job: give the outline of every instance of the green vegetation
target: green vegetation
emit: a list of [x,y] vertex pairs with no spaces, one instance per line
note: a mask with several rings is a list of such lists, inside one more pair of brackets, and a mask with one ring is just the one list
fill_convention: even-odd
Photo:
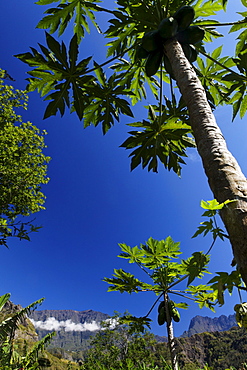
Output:
[[[98,332],[96,336],[92,337],[91,346],[88,350],[77,352],[69,352],[75,361],[83,365],[82,370],[103,370],[108,369],[115,370],[119,369],[128,370],[142,370],[146,369],[155,370],[159,369],[166,370],[171,370],[171,362],[168,344],[163,342],[157,342],[152,334],[145,330],[144,333],[139,332],[128,324],[121,324],[117,321],[114,329],[107,328],[103,331]],[[244,369],[247,354],[246,335],[245,330],[235,327],[226,332],[220,332],[196,334],[188,338],[175,338],[178,361],[180,370],[223,370],[227,369],[232,370],[236,370]],[[117,315],[112,319],[121,318],[121,316]],[[59,357],[59,348],[56,355]],[[54,348],[52,351],[54,355]]]
[[[46,175],[47,167],[50,158],[44,155],[43,151],[45,147],[44,140],[45,131],[42,132],[30,122],[24,123],[20,115],[16,113],[16,110],[22,108],[27,109],[27,96],[26,91],[14,90],[12,86],[6,85],[0,78],[0,186],[1,190],[0,195],[0,244],[7,246],[7,241],[9,237],[15,237],[29,240],[29,233],[40,229],[34,226],[31,221],[23,222],[20,217],[29,215],[44,209],[45,196],[41,191],[41,185],[46,184],[49,180]],[[4,73],[0,70],[0,74],[3,78]]]
[[[68,370],[69,366],[69,361],[59,359],[48,352],[44,349],[49,345],[56,332],[49,333],[39,341],[37,339],[37,335],[33,326],[27,317],[29,313],[42,303],[44,299],[41,299],[31,304],[25,308],[20,308],[16,306],[9,302],[10,294],[6,294],[0,297],[0,370],[42,370],[48,368],[51,370]],[[70,369],[73,370],[79,369],[75,363],[70,363]],[[5,304],[9,304],[11,306],[6,308]]]
[[[5,370],[16,370],[21,368],[30,370],[34,370],[39,368],[38,358],[39,353],[43,351],[45,346],[49,343],[54,333],[49,334],[40,341],[35,343],[30,349],[27,343],[22,347],[22,351],[19,352],[16,348],[19,349],[21,348],[15,344],[15,335],[18,328],[20,328],[21,324],[25,324],[25,319],[27,314],[33,309],[37,307],[44,299],[40,299],[27,307],[23,309],[17,310],[16,312],[12,313],[9,312],[2,317],[0,324],[0,369]],[[0,312],[4,307],[4,306],[9,300],[11,294],[6,294],[0,297]]]
[[[247,227],[247,182],[235,160],[227,148],[223,137],[216,123],[211,109],[223,104],[230,104],[233,109],[233,121],[238,113],[242,119],[247,112],[246,12],[240,12],[241,20],[227,23],[230,32],[238,32],[234,57],[221,56],[222,48],[218,47],[209,55],[204,44],[222,36],[216,29],[221,23],[209,18],[227,7],[227,0],[191,0],[144,0],[116,0],[116,10],[104,8],[98,0],[92,2],[78,0],[66,2],[61,0],[56,8],[46,9],[46,14],[37,27],[48,30],[46,34],[46,46],[40,45],[41,52],[32,47],[31,51],[16,56],[31,67],[28,88],[29,92],[36,90],[49,102],[44,114],[44,119],[59,113],[64,114],[67,107],[84,121],[84,127],[101,125],[104,134],[124,115],[135,118],[131,106],[147,98],[146,86],[156,102],[148,106],[147,119],[129,124],[134,128],[121,146],[131,151],[131,171],[140,165],[150,171],[157,172],[159,163],[180,176],[188,148],[197,147],[211,188],[216,200],[206,205],[205,215],[211,219],[200,226],[196,234],[213,232],[213,245],[217,237],[230,239],[238,269],[230,273],[219,273],[206,285],[191,286],[195,278],[200,277],[207,271],[208,253],[196,252],[189,259],[173,262],[179,253],[179,245],[170,238],[160,241],[151,238],[144,244],[132,248],[124,244],[120,245],[122,252],[120,256],[139,266],[151,280],[151,284],[141,281],[122,269],[116,270],[113,279],[105,278],[113,290],[124,292],[152,291],[158,296],[150,310],[161,300],[158,309],[158,324],[167,326],[172,369],[177,370],[178,366],[172,329],[172,320],[176,322],[180,320],[178,309],[187,307],[184,302],[176,303],[170,299],[174,286],[188,279],[187,287],[175,293],[184,298],[190,296],[202,307],[206,306],[212,309],[215,303],[224,304],[224,291],[232,292],[233,288],[243,289],[241,278],[247,285],[247,245],[246,241]],[[46,164],[49,160],[41,153],[44,147],[43,134],[30,123],[23,124],[13,108],[26,105],[20,101],[26,98],[25,94],[7,87],[1,82],[0,160],[1,194],[0,244],[7,245],[7,238],[13,236],[23,239],[29,239],[29,232],[38,230],[30,223],[19,222],[16,217],[27,216],[43,208],[44,196],[40,189],[41,184],[47,183]],[[121,348],[111,341],[112,331],[95,339],[96,347],[106,338],[107,352],[94,350],[100,358],[97,363],[89,353],[87,358],[96,369],[114,368],[116,360],[120,369],[146,368],[146,363],[135,363],[138,353],[143,354],[143,338],[135,338],[133,348],[128,344],[127,351],[131,357],[122,362]],[[13,369],[16,365],[31,369],[49,365],[49,359],[41,358],[39,363],[35,353],[46,344],[44,340],[22,358],[13,356],[13,334],[19,319],[14,316],[1,323],[3,369]],[[99,30],[96,17],[97,12],[110,14],[110,25],[103,35],[108,39],[107,60],[100,65],[89,56],[78,62],[80,42],[89,28],[88,19]],[[138,318],[128,315],[120,319],[129,325],[132,332],[143,330],[143,325],[150,325],[148,315]],[[59,37],[64,33],[70,21],[74,21],[74,33],[68,45],[59,42],[51,35],[57,31]],[[239,325],[246,326],[247,307],[242,302],[235,306]],[[213,221],[217,209],[226,227],[227,233],[218,228]],[[170,83],[170,99],[163,95],[163,83]],[[48,5],[58,0],[39,0],[37,4]],[[111,74],[105,72],[104,67],[110,64]],[[222,360],[224,355],[222,347],[217,348]],[[168,366],[152,362],[151,366]],[[181,98],[175,91],[175,87],[179,88]],[[215,366],[213,351],[210,358]],[[194,68],[191,63],[198,62]],[[241,3],[246,7],[246,0]]]
[[[160,369],[171,370],[171,359],[167,343],[160,343],[155,340],[154,335],[145,330],[141,331],[130,322],[122,324],[121,322],[126,320],[127,314],[122,317],[118,314],[105,323],[105,328],[92,337],[89,349],[79,352],[67,352],[67,359],[70,355],[71,361],[63,359],[61,355],[63,349],[51,349],[49,354],[45,349],[52,339],[54,333],[50,333],[40,341],[35,338],[33,326],[25,315],[41,303],[42,299],[23,309],[11,309],[1,311],[0,326],[0,370],[42,370],[46,368],[53,370],[119,370],[156,370]],[[180,370],[199,370],[206,362],[204,369],[225,370],[223,369],[238,370],[243,369],[244,363],[247,353],[246,331],[242,329],[234,328],[227,332],[204,333],[195,335],[189,338],[179,338],[175,340],[179,367]],[[9,298],[9,294],[0,297],[2,309]],[[234,363],[234,367],[230,365]]]
[[[180,322],[180,314],[177,308],[185,309],[188,308],[187,302],[176,303],[171,299],[171,295],[188,300],[194,301],[198,303],[200,308],[207,307],[214,311],[215,304],[224,305],[224,291],[232,292],[234,287],[238,289],[239,294],[241,298],[242,282],[239,271],[235,270],[229,274],[226,272],[218,272],[216,276],[209,281],[208,285],[203,284],[191,285],[197,277],[201,279],[208,272],[207,267],[210,258],[209,254],[217,238],[224,239],[228,235],[217,225],[216,216],[218,212],[233,202],[227,201],[221,205],[215,200],[207,202],[202,201],[201,205],[204,210],[203,216],[209,219],[201,223],[193,237],[196,237],[201,234],[206,235],[210,232],[213,238],[213,241],[207,253],[195,252],[186,260],[181,259],[178,264],[177,260],[180,253],[180,243],[173,241],[171,237],[168,237],[164,240],[159,241],[151,238],[145,243],[139,246],[131,247],[125,244],[119,244],[122,252],[119,257],[129,260],[129,263],[135,263],[152,282],[141,281],[132,274],[126,272],[122,269],[114,270],[113,278],[104,278],[104,281],[110,284],[108,291],[118,291],[121,293],[128,292],[126,293],[152,292],[159,296],[154,301],[150,309],[146,315],[141,317],[136,317],[129,315],[121,318],[121,322],[128,323],[135,330],[143,331],[145,325],[150,328],[150,320],[149,315],[158,303],[158,311],[157,320],[159,325],[166,324],[169,348],[171,359],[172,369],[178,370],[178,361],[176,353],[175,339],[173,333],[173,322]],[[246,326],[247,311],[245,302],[235,306],[237,313],[237,321],[240,326]],[[181,283],[187,280],[186,286],[181,288]],[[180,284],[180,288],[176,287]]]
[[157,345],[153,335],[147,332],[142,333],[137,331],[133,331],[132,327],[128,325],[121,325],[119,322],[120,317],[116,315],[113,319],[115,326],[114,330],[108,327],[98,333],[91,339],[91,347],[84,355],[84,370],[98,370],[102,368],[109,369],[112,367],[120,369],[137,368],[139,369],[149,367],[156,362],[162,364],[162,359],[158,360],[158,352],[154,352],[153,348]]
[[[222,204],[228,199],[237,201],[224,209],[220,214],[227,230],[238,267],[243,279],[247,285],[247,260],[241,256],[247,255],[246,235],[247,231],[247,203],[246,199],[247,182],[236,161],[229,151],[212,112],[218,105],[231,104],[233,111],[233,121],[238,113],[242,119],[247,111],[246,57],[246,12],[240,12],[236,21],[235,14],[230,14],[228,23],[221,24],[215,17],[219,11],[226,10],[228,0],[155,0],[135,1],[116,0],[115,8],[107,8],[108,3],[97,0],[91,2],[77,0],[65,2],[60,0],[57,6],[46,9],[45,14],[36,27],[46,30],[46,46],[39,45],[40,51],[32,47],[30,51],[15,56],[30,66],[27,90],[32,91],[37,90],[48,103],[44,115],[45,119],[60,112],[62,117],[67,108],[76,113],[79,119],[83,121],[84,127],[101,125],[104,135],[124,115],[134,119],[134,113],[130,106],[142,101],[147,108],[147,118],[128,124],[134,128],[121,146],[131,151],[131,171],[139,166],[157,173],[159,163],[179,175],[186,158],[188,148],[197,147],[212,191],[216,200]],[[107,44],[106,59],[101,65],[90,56],[84,54],[79,61],[79,47],[86,32],[90,33],[90,25],[100,31],[97,18],[102,13],[108,16],[109,26],[94,43]],[[235,56],[221,56],[222,47],[216,48],[210,55],[205,45],[224,35],[218,32],[223,24],[230,31],[236,33]],[[73,35],[67,45],[57,40],[56,36],[60,37],[71,31],[69,24],[73,23]],[[39,0],[36,4],[48,6],[58,0]],[[164,86],[170,83],[170,97],[164,95]],[[146,100],[155,102],[147,107]],[[242,0],[243,7],[247,6],[246,1]]]

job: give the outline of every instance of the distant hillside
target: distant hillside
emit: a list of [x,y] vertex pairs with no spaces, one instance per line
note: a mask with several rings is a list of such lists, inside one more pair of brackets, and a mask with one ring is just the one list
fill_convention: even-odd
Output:
[[[71,351],[82,350],[88,346],[88,339],[100,329],[100,323],[110,317],[108,315],[97,311],[89,310],[82,311],[66,310],[42,310],[40,311],[35,311],[31,314],[30,318],[35,327],[40,339],[52,330],[58,332],[51,344],[50,348],[60,348]],[[190,337],[195,334],[207,332],[220,332],[228,330],[236,325],[235,315],[231,315],[227,316],[223,315],[213,318],[201,316],[197,315],[191,321],[187,332],[186,330],[181,337]],[[167,341],[166,337],[155,336],[158,342]]]
[[[243,369],[243,364],[246,363],[247,355],[247,341],[246,330],[236,327],[232,327],[229,331],[224,331],[228,328],[237,324],[233,315],[228,316],[223,316],[212,318],[199,316],[195,316],[191,321],[188,330],[184,333],[183,337],[176,338],[177,353],[180,367],[186,370],[196,370],[203,367],[207,364],[214,369],[223,370],[232,366],[237,369]],[[46,356],[51,360],[52,364],[51,370],[64,370],[68,364],[64,359],[71,361],[76,361],[84,356],[85,350],[89,336],[100,330],[100,322],[110,317],[106,314],[90,310],[85,311],[61,310],[45,310],[41,311],[36,311],[31,314],[31,319],[40,337],[42,337],[50,331],[56,330],[57,334],[50,350],[56,357],[46,352]],[[16,343],[21,346],[22,340],[33,342],[37,342],[37,337],[33,326],[28,319],[24,319],[21,323],[20,331],[16,334]],[[167,343],[160,343],[165,341],[165,337],[160,337],[156,336],[157,344],[150,350],[155,351],[165,358],[167,354]],[[19,310],[21,307],[8,302],[1,313],[2,318]]]
[[[237,327],[234,315],[227,316],[221,315],[220,317],[210,318],[208,317],[196,316],[191,320],[188,330],[184,333],[182,337],[176,339],[178,357],[181,368],[188,370],[194,370],[202,367],[206,364],[217,370],[223,370],[233,365],[236,369],[240,369],[242,363],[246,362],[247,354],[247,340],[246,331]],[[90,310],[80,312],[69,310],[45,310],[32,312],[31,319],[40,338],[52,330],[57,330],[57,335],[51,344],[50,351],[56,355],[60,355],[65,358],[75,360],[82,357],[85,349],[88,345],[88,338],[100,329],[100,322],[107,319],[109,315]],[[167,350],[166,343],[160,343],[166,341],[166,337],[161,337],[155,336],[157,342],[156,349],[161,355],[165,356]]]
[[219,370],[230,369],[237,369],[241,370],[246,368],[244,364],[247,362],[247,340],[246,331],[244,328],[234,327],[227,331],[204,332],[206,333],[195,334],[190,337],[184,338],[177,338],[176,341],[178,357],[181,368],[193,369],[203,368],[207,364],[212,369]]
[[41,311],[35,310],[37,311],[32,312],[30,316],[33,320],[38,321],[46,322],[50,317],[55,318],[58,322],[69,320],[76,324],[92,323],[93,322],[99,323],[109,317],[110,316],[101,312],[90,310],[79,311],[71,310],[39,310]]
[[[23,317],[18,323],[18,328],[15,332],[14,339],[14,348],[22,357],[25,352],[30,349],[37,344],[38,339],[38,335],[36,331],[34,326],[29,318]],[[39,352],[39,357],[44,357],[50,361],[51,365],[50,370],[67,370],[69,365],[71,370],[75,370],[79,368],[76,363],[72,363],[73,359],[70,353],[64,353],[64,358],[58,357],[53,355],[47,351]],[[0,313],[0,322],[1,322],[21,310],[23,306],[17,305],[10,301],[7,301],[4,306]]]
[[34,325],[40,339],[45,336],[48,332],[55,331],[57,333],[50,345],[50,349],[57,347],[72,351],[81,350],[87,347],[87,340],[96,332],[100,329],[100,323],[110,317],[109,315],[99,312],[91,310],[80,311],[68,310],[41,310],[41,311],[33,311],[29,317]]
[[[34,342],[38,341],[38,336],[35,330],[35,328],[32,324],[28,318],[22,318],[19,322],[20,326],[21,327],[17,329],[15,333],[15,338],[21,339],[31,343]],[[19,305],[17,305],[10,301],[7,301],[4,306],[0,313],[0,321],[2,321],[16,313],[20,311],[23,308]]]

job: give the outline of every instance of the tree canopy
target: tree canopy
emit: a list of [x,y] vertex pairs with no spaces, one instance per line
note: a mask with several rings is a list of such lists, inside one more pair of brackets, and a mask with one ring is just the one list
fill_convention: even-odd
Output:
[[[97,1],[61,1],[56,8],[48,8],[36,27],[46,30],[46,46],[39,45],[40,51],[32,47],[30,51],[16,56],[33,68],[29,73],[27,90],[32,91],[37,89],[48,103],[44,118],[55,115],[59,112],[63,117],[66,107],[77,114],[78,118],[83,121],[84,127],[91,125],[101,125],[104,134],[124,115],[135,118],[131,106],[145,100],[150,93],[155,97],[156,103],[148,107],[147,119],[129,124],[133,129],[121,146],[131,151],[131,171],[139,165],[157,173],[159,162],[169,170],[174,170],[179,176],[181,172],[181,165],[185,163],[186,149],[195,146],[189,120],[188,110],[183,100],[175,92],[172,72],[167,66],[167,59],[163,60],[166,65],[158,69],[154,75],[148,76],[146,70],[148,61],[139,52],[143,42],[143,37],[156,30],[162,24],[162,20],[174,15],[179,7],[190,5],[194,10],[193,27],[200,27],[204,32],[203,42],[199,40],[193,47],[196,54],[197,63],[195,70],[206,92],[209,103],[213,109],[220,104],[231,104],[233,108],[233,120],[239,112],[242,118],[247,110],[246,83],[245,38],[246,12],[240,13],[241,19],[235,22],[231,14],[228,25],[229,32],[238,32],[235,57],[221,56],[222,47],[218,47],[211,54],[206,51],[207,44],[224,35],[219,32],[221,23],[213,18],[220,10],[226,10],[227,0],[191,0],[128,1],[118,0],[116,9],[108,9],[106,2]],[[83,51],[83,39],[92,25],[97,29],[107,42],[106,61],[100,65]],[[70,33],[69,22],[74,22],[73,36],[68,46],[56,40],[51,34],[63,36],[66,30]],[[103,12],[109,15],[109,28],[102,33],[96,17]],[[164,83],[171,84],[171,97],[164,96],[163,87]],[[40,0],[36,4],[47,5],[58,1]],[[161,40],[161,45],[168,39]],[[78,59],[82,53],[83,60]]]
[[40,130],[30,122],[22,122],[22,117],[16,111],[20,108],[27,109],[27,93],[24,91],[14,90],[12,86],[4,84],[3,80],[0,80],[0,185],[1,189],[0,200],[0,244],[7,246],[7,238],[11,236],[15,236],[21,239],[29,239],[28,233],[38,229],[27,220],[27,224],[17,217],[26,216],[44,209],[45,196],[41,190],[41,186],[49,181],[47,174],[47,164],[50,158],[43,153],[45,147],[44,138],[46,132]]
[[[135,129],[129,132],[129,136],[121,145],[130,151],[131,171],[140,165],[150,171],[158,172],[158,163],[180,175],[187,153],[187,148],[197,147],[212,191],[217,201],[223,203],[228,200],[237,200],[221,210],[221,216],[228,232],[236,262],[247,284],[247,263],[243,257],[247,251],[246,224],[247,204],[246,200],[247,188],[246,179],[234,158],[228,150],[226,144],[212,112],[217,106],[226,104],[232,106],[232,120],[238,114],[243,118],[247,110],[246,79],[246,37],[247,11],[231,14],[228,23],[222,23],[217,20],[217,13],[227,9],[228,0],[117,0],[115,8],[107,8],[107,4],[98,0],[94,1],[60,1],[56,7],[49,8],[49,5],[58,1],[40,0],[36,4],[48,6],[43,17],[36,27],[46,30],[46,46],[39,44],[39,50],[31,46],[31,51],[16,55],[22,61],[30,66],[27,90],[32,91],[37,90],[48,102],[44,115],[47,118],[60,112],[62,117],[67,107],[83,121],[84,127],[101,125],[104,135],[124,115],[134,119],[129,125]],[[84,55],[83,40],[92,27],[96,27],[102,40],[106,41],[106,60],[100,64],[90,56]],[[222,47],[218,47],[209,54],[207,44],[224,35],[220,32],[221,26],[228,27],[228,33],[236,32],[235,56],[222,56]],[[131,105],[135,106],[138,102],[143,102],[147,109],[147,116],[141,121],[136,122]],[[71,34],[70,22],[74,23],[73,34],[67,47],[63,41],[59,42],[52,34],[64,37],[65,31]],[[102,13],[108,15],[109,27],[103,32],[97,19]],[[167,82],[170,86],[170,97],[164,96],[164,86]],[[146,100],[150,93],[154,103],[147,105]],[[242,0],[242,6],[246,7],[246,1]]]

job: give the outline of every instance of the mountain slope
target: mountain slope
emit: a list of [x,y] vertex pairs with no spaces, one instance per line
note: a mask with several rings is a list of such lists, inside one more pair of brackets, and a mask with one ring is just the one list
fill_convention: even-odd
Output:
[[235,315],[230,315],[228,316],[222,315],[218,317],[212,318],[206,316],[204,317],[198,315],[191,319],[190,324],[188,330],[183,333],[182,337],[189,337],[193,335],[198,333],[222,331],[226,331],[237,325],[235,317]]
[[45,322],[48,319],[52,317],[56,319],[58,321],[63,321],[70,320],[75,323],[77,324],[79,323],[83,324],[86,322],[95,322],[99,323],[109,317],[109,315],[97,311],[89,310],[80,311],[70,310],[37,310],[33,312],[32,312],[30,316],[30,318],[34,320],[35,321],[41,321]]
[[[222,315],[214,318],[204,317],[197,315],[191,321],[188,330],[184,333],[182,337],[176,339],[178,356],[180,365],[184,370],[194,370],[202,367],[206,364],[217,370],[222,370],[234,365],[236,369],[240,369],[247,357],[247,340],[246,331],[236,327],[235,315],[226,316]],[[52,352],[65,358],[75,360],[80,357],[83,358],[84,352],[87,346],[87,339],[93,334],[100,330],[100,322],[107,319],[109,316],[100,312],[89,310],[85,311],[61,310],[34,311],[31,316],[32,321],[40,338],[52,330],[57,330],[57,335],[52,343]],[[159,343],[165,338],[159,338],[156,349],[161,348],[161,355],[165,356],[167,343]]]
[[207,332],[193,335],[193,336],[185,338],[177,338],[176,342],[179,361],[181,368],[190,369],[195,369],[202,368],[207,364],[210,368],[220,370],[228,369],[234,367],[234,369],[244,369],[243,363],[246,363],[247,355],[247,338],[245,329],[237,327],[234,327],[229,330],[222,332],[217,331],[213,332]]
[[[41,338],[51,331],[56,331],[57,335],[51,343],[50,348],[62,348],[71,351],[82,350],[87,348],[89,338],[100,329],[100,323],[108,318],[108,315],[97,311],[89,310],[82,311],[66,310],[42,310],[40,311],[35,311],[31,314],[30,318],[35,327],[40,339]],[[204,317],[197,315],[191,321],[188,330],[180,337],[190,337],[195,334],[207,332],[219,332],[228,330],[236,325],[235,315],[231,315],[227,316],[223,315],[214,318]],[[165,341],[166,337],[159,337],[157,341]]]
[[57,334],[51,344],[49,348],[53,348],[57,347],[72,351],[85,349],[88,346],[87,341],[92,335],[100,329],[100,323],[110,317],[108,315],[97,311],[89,310],[82,311],[66,310],[43,310],[39,311],[35,311],[29,316],[38,334],[39,338],[41,338],[51,331],[56,331]]

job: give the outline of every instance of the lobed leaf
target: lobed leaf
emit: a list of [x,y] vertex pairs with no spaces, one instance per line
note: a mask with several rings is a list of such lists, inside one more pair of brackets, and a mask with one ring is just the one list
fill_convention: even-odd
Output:
[[[131,171],[141,164],[143,168],[148,167],[148,171],[158,172],[158,160],[169,170],[173,169],[179,176],[181,168],[180,163],[185,163],[182,157],[186,157],[186,147],[194,147],[194,142],[192,138],[187,135],[192,131],[188,125],[182,123],[180,119],[184,116],[181,110],[179,113],[179,109],[177,106],[177,112],[174,108],[172,118],[169,113],[169,109],[165,109],[162,116],[159,117],[155,114],[150,117],[152,121],[135,122],[137,123],[130,124],[130,126],[143,128],[143,131],[129,131],[130,136],[121,146],[127,149],[135,149],[130,153],[131,161]],[[176,115],[174,118],[174,111],[176,111]]]
[[139,279],[135,278],[133,274],[128,273],[121,269],[114,269],[114,271],[113,278],[104,278],[103,281],[104,281],[111,285],[108,289],[108,291],[118,291],[122,293],[126,292],[130,294],[134,292],[137,293],[143,290],[148,290],[153,289],[153,286],[140,281]]
[[[78,43],[80,43],[85,34],[85,29],[89,34],[90,28],[89,30],[88,19],[90,19],[98,31],[100,29],[95,21],[95,17],[92,11],[99,11],[104,9],[99,7],[95,3],[100,2],[96,0],[97,1],[92,2],[84,0],[73,0],[67,3],[62,2],[55,8],[51,8],[45,11],[46,16],[39,21],[37,28],[48,29],[51,34],[57,31],[60,37],[64,32],[68,26],[71,20],[74,19],[74,34],[76,35]],[[45,0],[41,0],[36,3],[42,5],[47,5],[51,3],[56,1]]]
[[210,259],[209,256],[201,252],[194,252],[190,258],[186,260],[183,260],[183,263],[189,276],[188,277],[188,281],[187,286],[188,286],[193,282],[195,278],[199,277],[200,278],[207,272],[208,274],[208,269],[207,271],[206,267],[208,264]]

